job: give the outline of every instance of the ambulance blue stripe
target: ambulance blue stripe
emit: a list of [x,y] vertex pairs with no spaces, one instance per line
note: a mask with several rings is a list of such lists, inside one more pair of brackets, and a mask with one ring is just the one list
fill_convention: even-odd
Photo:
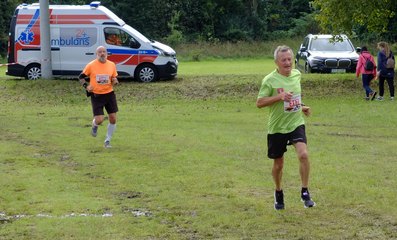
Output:
[[28,40],[27,44],[29,44],[34,39],[30,39],[29,34],[31,31],[31,29],[33,26],[37,21],[39,19],[40,13],[39,9],[38,8],[35,12],[35,13],[29,23],[25,29],[15,41],[16,42],[20,41],[20,40],[24,41],[25,40],[21,40],[25,37],[23,37],[24,34],[27,35],[25,41],[27,40]]
[[159,53],[155,50],[138,50],[130,49],[132,50],[126,49],[107,49],[109,53],[116,54],[121,54],[134,55],[138,54],[143,55],[159,55]]
[[38,19],[40,15],[40,13],[39,9],[37,9],[34,15],[33,16],[33,17],[27,27],[26,30],[30,30],[31,29]]

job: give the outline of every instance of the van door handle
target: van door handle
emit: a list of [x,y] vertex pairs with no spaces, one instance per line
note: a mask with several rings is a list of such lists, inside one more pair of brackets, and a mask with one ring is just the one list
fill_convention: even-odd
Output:
[[90,52],[86,53],[84,54],[86,55],[94,55],[94,53]]

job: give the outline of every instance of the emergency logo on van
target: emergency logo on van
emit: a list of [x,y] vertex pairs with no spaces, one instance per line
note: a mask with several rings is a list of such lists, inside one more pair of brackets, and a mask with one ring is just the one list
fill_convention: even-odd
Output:
[[51,46],[64,47],[89,47],[95,44],[97,39],[97,29],[95,28],[60,28],[60,37],[56,39],[51,39]]
[[[34,31],[32,31],[32,28],[34,28],[38,22],[40,16],[39,11],[40,10],[36,10],[34,14],[30,19],[28,17],[28,24],[24,30],[20,32],[20,34],[17,40],[18,41],[22,44],[28,45],[32,43],[35,39],[34,37],[35,35]],[[18,15],[18,20],[19,18],[23,18],[25,17],[19,16]]]
[[19,41],[23,44],[27,44],[27,45],[34,41],[34,33],[29,29],[27,29],[21,33],[18,39],[18,41]]

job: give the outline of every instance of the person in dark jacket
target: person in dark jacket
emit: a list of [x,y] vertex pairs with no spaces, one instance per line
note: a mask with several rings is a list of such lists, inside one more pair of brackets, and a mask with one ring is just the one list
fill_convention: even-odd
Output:
[[[365,99],[368,100],[374,100],[377,93],[370,88],[370,84],[372,79],[376,76],[376,65],[373,56],[369,53],[367,47],[362,45],[361,49],[361,53],[359,58],[358,61],[356,69],[356,77],[358,78],[361,73],[362,77],[362,81],[363,87],[365,91],[366,96]],[[369,62],[373,64],[372,65],[371,67],[370,64],[367,64],[367,61],[371,61]]]
[[377,57],[377,74],[376,78],[380,79],[379,80],[379,95],[377,99],[381,101],[384,100],[384,81],[386,80],[388,84],[390,93],[390,99],[394,101],[394,90],[395,92],[394,83],[394,67],[392,68],[387,68],[386,64],[389,57],[395,60],[395,59],[393,54],[389,47],[389,45],[385,42],[378,42],[377,46],[379,50]]

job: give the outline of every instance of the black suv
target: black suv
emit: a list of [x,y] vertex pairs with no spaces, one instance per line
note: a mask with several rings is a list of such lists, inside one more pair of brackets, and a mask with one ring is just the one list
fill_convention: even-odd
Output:
[[351,42],[346,35],[341,35],[337,36],[335,41],[332,35],[318,35],[309,34],[305,38],[296,55],[295,63],[297,68],[304,71],[306,73],[320,72],[321,73],[336,73],[355,72],[359,56],[356,51],[359,51],[359,49],[356,50]]

